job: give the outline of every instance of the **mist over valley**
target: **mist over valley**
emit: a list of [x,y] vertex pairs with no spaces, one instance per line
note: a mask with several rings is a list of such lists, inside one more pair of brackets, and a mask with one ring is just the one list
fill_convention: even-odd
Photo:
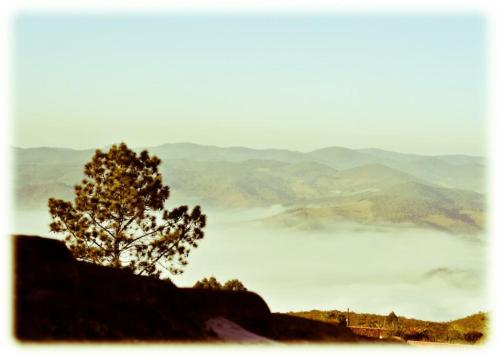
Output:
[[[431,320],[448,320],[486,309],[484,291],[486,243],[485,236],[485,158],[461,155],[430,156],[412,155],[374,149],[358,150],[332,147],[305,153],[283,150],[257,150],[245,148],[223,148],[190,144],[167,144],[148,150],[161,158],[164,182],[171,187],[171,197],[166,204],[167,208],[182,204],[200,204],[208,219],[206,235],[199,247],[192,252],[185,274],[173,277],[173,281],[180,286],[190,286],[203,277],[213,275],[222,280],[238,278],[250,289],[264,296],[273,311],[289,311],[338,308],[384,314],[393,311],[403,315]],[[83,177],[83,167],[94,151],[50,148],[14,149],[14,222],[11,232],[48,236],[49,216],[46,207],[49,196],[72,200],[74,187]]]

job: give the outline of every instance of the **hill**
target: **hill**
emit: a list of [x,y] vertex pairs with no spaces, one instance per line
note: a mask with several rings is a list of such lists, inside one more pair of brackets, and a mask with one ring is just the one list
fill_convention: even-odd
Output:
[[484,342],[488,333],[488,325],[489,321],[488,314],[481,312],[456,320],[444,322],[438,322],[426,321],[394,315],[395,319],[388,316],[390,315],[380,315],[364,313],[349,312],[336,310],[325,311],[311,310],[312,311],[294,312],[289,312],[289,316],[295,316],[325,322],[338,322],[342,319],[348,317],[349,326],[354,330],[358,328],[369,328],[378,329],[380,333],[399,337],[405,340],[434,342],[441,343],[477,343]]
[[[371,224],[375,222],[406,223],[458,233],[479,233],[484,227],[484,163],[482,158],[462,155],[428,156],[398,153],[374,149],[353,150],[345,148],[331,147],[308,152],[272,149],[259,150],[239,147],[227,148],[184,143],[163,145],[149,149],[163,160],[161,170],[175,195],[187,201],[201,204],[205,207],[225,210],[242,209],[280,205],[291,209],[281,216],[272,218],[275,222],[283,221],[289,226],[297,226],[289,220],[306,218],[311,221],[296,222],[298,226],[313,227],[341,219]],[[83,165],[92,155],[92,151],[49,148],[20,149],[14,148],[14,168],[15,206],[20,209],[45,209],[49,197],[71,198],[71,187],[83,178]]]
[[[485,191],[485,159],[481,157],[462,155],[447,155],[427,156],[386,151],[378,149],[352,149],[337,147],[329,147],[307,152],[278,149],[253,149],[241,147],[223,147],[200,145],[189,143],[180,143],[176,144],[168,144],[147,148],[152,153],[159,156],[165,163],[171,160],[181,160],[241,162],[249,160],[267,160],[294,163],[302,161],[313,161],[339,170],[343,170],[359,166],[373,164],[381,164],[396,170],[402,171],[434,184],[441,185],[451,188],[459,188],[481,192]],[[27,149],[13,148],[15,165],[36,164],[42,165],[53,164],[61,165],[84,164],[92,155],[94,150],[76,150],[60,148],[31,148]]]
[[[63,199],[73,199],[74,195],[74,191],[72,186],[59,182],[51,182],[49,183],[26,185],[16,187],[15,193],[14,194],[15,200],[14,204],[16,208],[27,209],[39,209],[42,207],[47,205],[48,198],[53,197],[57,197]],[[45,205],[41,206],[43,202]]]
[[236,342],[251,342],[245,339],[238,341],[238,336],[234,336],[235,330],[245,337],[255,337],[254,342],[265,342],[271,340],[283,342],[375,342],[379,341],[356,335],[346,328],[335,323],[327,323],[303,318],[271,313],[266,302],[254,292],[184,288],[180,288],[167,281],[134,275],[128,271],[85,263],[74,260],[62,241],[31,236],[14,236],[15,289],[14,294],[14,334],[21,342],[66,342],[70,341],[109,342],[137,341],[152,342],[222,342],[227,340],[227,328],[231,328]]
[[409,222],[423,226],[428,226],[451,232],[476,233],[482,230],[484,219],[484,203],[480,194],[468,191],[444,189],[413,182],[409,182],[394,186],[383,194],[373,198],[373,214],[380,219],[395,223]]
[[[14,335],[22,342],[66,342],[71,341],[106,342],[220,342],[227,341],[228,334],[233,336],[232,342],[253,342],[266,343],[270,340],[283,343],[300,342],[365,343],[392,342],[396,338],[404,340],[421,340],[434,342],[469,343],[482,342],[488,331],[488,314],[480,313],[449,322],[434,322],[417,320],[400,316],[388,322],[388,316],[349,312],[349,327],[342,322],[342,316],[347,316],[345,312],[336,310],[281,313],[272,313],[263,299],[254,292],[184,288],[180,288],[168,281],[134,275],[127,271],[75,261],[61,241],[31,236],[13,236],[15,287],[14,294]],[[365,337],[362,328],[379,329],[384,339]],[[242,338],[253,337],[247,340],[238,340],[237,332]]]
[[265,219],[261,222],[269,225],[292,228],[319,229],[343,220],[361,223],[380,224],[411,224],[415,226],[432,228],[459,234],[473,234],[480,233],[484,226],[484,211],[482,195],[474,192],[439,188],[416,182],[404,182],[389,187],[381,192],[364,191],[350,197],[344,197],[322,207],[309,207],[295,208]]
[[343,170],[360,166],[374,164],[380,164],[396,170],[402,171],[436,185],[451,188],[457,188],[481,192],[485,192],[485,161],[483,157],[462,155],[441,155],[431,156],[401,153],[375,149],[351,149],[339,147],[329,147],[306,152],[277,149],[252,149],[240,147],[229,147],[225,148],[214,146],[199,145],[188,143],[169,144],[148,148],[164,160],[177,159],[205,161],[221,161],[240,162],[248,160],[271,160],[292,163],[303,161],[313,161],[339,170]]
[[417,182],[432,185],[424,180],[399,170],[397,170],[381,164],[369,164],[367,165],[359,166],[339,172],[339,181],[336,188],[341,192],[350,194],[362,192],[383,192],[395,185],[411,182]]

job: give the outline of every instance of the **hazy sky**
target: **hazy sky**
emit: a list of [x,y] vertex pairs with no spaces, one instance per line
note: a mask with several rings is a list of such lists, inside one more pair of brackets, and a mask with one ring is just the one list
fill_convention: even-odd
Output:
[[269,147],[308,150],[326,146],[369,147],[428,154],[460,153],[485,154],[485,57],[486,25],[480,16],[324,15],[164,15],[160,16],[22,15],[16,20],[14,57],[15,116],[13,145],[25,147],[38,146],[56,146],[87,148],[125,141],[132,146],[151,146],[169,142],[189,142],[227,146]]

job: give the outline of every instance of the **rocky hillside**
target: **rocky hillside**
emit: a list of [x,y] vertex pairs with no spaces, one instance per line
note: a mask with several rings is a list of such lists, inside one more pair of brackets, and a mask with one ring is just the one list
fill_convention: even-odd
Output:
[[303,318],[271,313],[265,301],[253,292],[183,288],[179,288],[169,282],[134,275],[129,272],[75,261],[61,241],[31,236],[13,236],[15,252],[15,293],[14,300],[15,336],[22,341],[99,341],[216,342],[225,341],[227,336],[239,331],[241,337],[250,336],[254,342],[272,341],[287,342],[379,342],[372,339],[357,336],[348,329],[336,323],[327,323]]
[[33,236],[15,236],[15,334],[21,340],[33,341],[46,340],[168,340],[182,341],[203,340],[217,340],[217,336],[205,328],[204,322],[211,317],[225,317],[256,333],[263,332],[272,316],[266,303],[257,294],[249,292],[233,292],[198,289],[183,289],[161,280],[133,275],[129,272],[75,261],[62,242]]

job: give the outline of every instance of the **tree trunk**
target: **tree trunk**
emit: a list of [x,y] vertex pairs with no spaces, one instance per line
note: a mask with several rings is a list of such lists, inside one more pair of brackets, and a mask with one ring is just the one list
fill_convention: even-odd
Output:
[[113,259],[112,266],[116,268],[120,268],[121,266],[120,262],[119,249],[119,241],[115,239],[114,244],[113,255]]

